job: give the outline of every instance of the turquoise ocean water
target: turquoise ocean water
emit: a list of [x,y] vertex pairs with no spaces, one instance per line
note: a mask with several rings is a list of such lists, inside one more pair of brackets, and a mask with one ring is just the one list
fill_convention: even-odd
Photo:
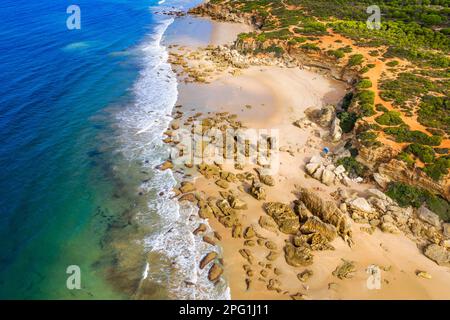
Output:
[[[68,30],[66,26],[66,9],[73,2],[48,0],[37,1],[3,0],[0,7],[0,138],[0,299],[118,299],[137,298],[202,298],[201,293],[182,289],[175,278],[186,275],[184,268],[192,269],[192,247],[195,241],[191,237],[183,238],[188,229],[176,203],[170,200],[170,190],[176,182],[172,174],[156,172],[153,167],[167,157],[167,151],[160,141],[162,132],[170,119],[169,115],[177,97],[176,80],[167,62],[167,52],[160,42],[163,33],[172,22],[171,17],[154,13],[171,7],[186,8],[200,1],[112,0],[76,0],[81,12],[81,30]],[[71,265],[80,266],[82,289],[69,291],[66,286],[66,268]],[[178,233],[172,237],[173,243],[191,244],[184,252],[165,253],[174,225]],[[199,281],[200,292],[206,293],[212,289]]]

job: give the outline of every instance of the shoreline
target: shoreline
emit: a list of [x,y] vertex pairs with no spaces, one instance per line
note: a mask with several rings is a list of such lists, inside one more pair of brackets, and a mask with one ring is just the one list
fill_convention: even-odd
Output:
[[[353,222],[352,228],[355,247],[350,249],[340,237],[331,242],[336,250],[315,252],[316,261],[311,267],[293,268],[284,261],[282,246],[290,237],[279,232],[275,235],[260,228],[258,218],[266,216],[261,202],[249,196],[249,184],[243,188],[235,190],[248,207],[240,216],[242,229],[252,227],[256,232],[258,240],[272,241],[276,244],[278,256],[273,262],[263,261],[268,250],[262,245],[242,246],[255,238],[234,237],[232,232],[213,217],[208,219],[211,227],[222,236],[213,240],[222,246],[223,255],[217,264],[221,266],[231,291],[231,299],[359,299],[442,298],[442,288],[450,284],[450,278],[446,269],[438,266],[419,252],[414,242],[403,235],[386,234],[377,229],[369,235]],[[176,123],[182,126],[190,123],[189,119],[200,119],[204,117],[220,117],[222,112],[229,112],[246,126],[253,128],[277,128],[281,133],[280,172],[273,176],[275,186],[267,188],[268,197],[266,201],[289,203],[297,199],[293,192],[300,185],[315,191],[324,199],[333,200],[332,193],[343,188],[349,193],[360,195],[372,186],[351,182],[349,187],[327,186],[308,176],[304,169],[310,158],[318,155],[324,146],[335,149],[336,144],[326,141],[327,131],[304,118],[307,107],[323,107],[330,103],[336,105],[345,94],[344,85],[311,71],[275,66],[251,66],[235,72],[231,67],[206,76],[200,83],[187,81],[180,70],[189,66],[199,69],[197,62],[199,54],[190,54],[197,49],[187,43],[179,43],[169,42],[169,51],[178,55],[187,48],[187,61],[181,68],[179,63],[171,63],[178,76],[178,104],[183,115]],[[195,203],[208,198],[220,199],[222,189],[189,168],[189,174],[194,174],[193,186],[198,199],[191,199]],[[372,263],[383,267],[383,290],[369,290],[364,284],[367,277],[366,270]],[[358,266],[355,276],[350,279],[342,280],[331,275],[342,258],[355,260]],[[212,22],[214,37],[209,37],[208,44],[217,46],[230,23]],[[243,249],[249,249],[260,263],[248,265],[238,252]],[[299,281],[298,275],[307,269],[315,275],[307,282]],[[432,280],[425,280],[416,276],[417,270],[426,270],[434,275]],[[240,171],[225,164],[220,169],[237,175]],[[301,129],[291,123],[303,119],[305,125]],[[281,285],[269,288],[271,281]],[[253,281],[249,290],[248,278]],[[245,167],[244,171],[251,171],[252,167]],[[196,17],[190,17],[194,24]],[[183,119],[188,121],[181,125]],[[340,91],[335,88],[341,86]]]

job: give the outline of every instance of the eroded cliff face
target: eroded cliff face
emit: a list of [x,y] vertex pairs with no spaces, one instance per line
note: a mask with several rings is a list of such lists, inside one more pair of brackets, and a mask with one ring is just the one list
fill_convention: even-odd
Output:
[[391,181],[400,182],[420,187],[442,195],[448,200],[450,200],[450,181],[447,179],[443,179],[437,182],[428,177],[423,171],[418,168],[412,168],[408,167],[405,163],[397,159],[393,159],[388,162],[380,164],[378,167],[378,173],[385,177],[389,178]]
[[211,3],[207,2],[189,10],[189,13],[198,15],[211,17],[212,19],[216,20],[233,22],[244,23],[255,26],[256,28],[260,28],[264,23],[264,18],[252,13],[247,13],[236,11],[229,7]]
[[[251,38],[238,38],[232,47],[243,54],[248,54],[263,53],[270,47],[275,45],[283,49],[283,53],[282,57],[286,64],[292,66],[297,65],[305,68],[310,68],[321,74],[325,74],[337,80],[346,82],[352,85],[358,78],[358,72],[354,70],[336,65],[336,61],[329,56],[320,52],[306,52],[298,48],[295,48],[287,43],[275,39],[267,41],[261,42]],[[208,16],[214,20],[243,23],[253,26],[257,30],[261,28],[265,22],[265,18],[253,13],[242,12],[236,11],[229,7],[207,2],[190,10],[189,13],[204,16]]]

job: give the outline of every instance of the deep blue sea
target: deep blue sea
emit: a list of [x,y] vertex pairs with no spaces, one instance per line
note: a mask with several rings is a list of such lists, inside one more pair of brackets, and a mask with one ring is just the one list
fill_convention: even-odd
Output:
[[[177,204],[169,201],[169,191],[175,183],[174,177],[154,171],[153,166],[162,161],[166,151],[160,142],[161,133],[167,126],[171,109],[176,101],[176,80],[166,60],[168,55],[160,43],[161,35],[171,22],[172,17],[155,14],[159,7],[186,7],[198,1],[116,0],[79,0],[75,2],[59,0],[1,0],[0,5],[0,183],[0,299],[69,299],[178,298],[177,293],[170,291],[178,286],[171,276],[168,267],[178,257],[178,253],[166,256],[163,250],[167,244],[160,234],[161,225],[171,226],[179,216]],[[81,30],[67,30],[67,6],[77,4],[81,10]],[[71,265],[79,266],[81,271],[81,290],[68,290],[66,268]],[[185,293],[183,297],[200,298]],[[164,217],[171,214],[172,218],[166,221]]]

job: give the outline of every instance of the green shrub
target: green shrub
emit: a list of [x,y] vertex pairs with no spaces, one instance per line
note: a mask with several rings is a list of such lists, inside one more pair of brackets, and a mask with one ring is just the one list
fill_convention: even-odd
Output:
[[361,116],[365,117],[369,117],[375,115],[376,113],[374,109],[372,104],[368,104],[366,103],[361,105],[359,111],[361,115]]
[[392,101],[394,105],[401,106],[405,106],[406,102],[412,100],[413,98],[437,89],[436,85],[428,79],[411,73],[400,73],[396,79],[389,79],[382,81],[380,87],[382,91],[380,92],[380,96],[383,100],[388,101]]
[[306,43],[302,45],[301,44],[301,48],[304,50],[309,51],[320,51],[320,49],[316,44],[312,43]]
[[414,158],[413,160],[409,154],[405,152],[402,152],[398,154],[397,158],[402,161],[403,161],[410,167],[415,163]]
[[399,125],[404,123],[399,112],[395,111],[386,111],[381,115],[375,118],[376,122],[382,125],[393,126]]
[[351,53],[353,50],[351,46],[348,45],[340,49],[338,49],[346,53]]
[[337,160],[337,165],[341,165],[345,167],[346,171],[352,176],[358,176],[363,177],[367,175],[368,175],[368,171],[366,167],[355,159],[356,158],[350,157],[345,157]]
[[394,67],[398,65],[400,63],[396,60],[392,60],[394,61],[390,61],[385,64],[390,67]]
[[425,96],[420,104],[420,108],[418,114],[418,121],[422,124],[429,127],[436,128],[444,130],[448,134],[450,134],[450,97],[445,97]]
[[364,79],[360,80],[360,81],[357,86],[358,89],[366,89],[372,87],[372,82],[368,79]]
[[448,148],[436,148],[434,149],[437,154],[445,155],[450,153],[450,149]]
[[428,146],[421,145],[416,143],[412,143],[405,148],[405,152],[411,153],[412,154],[419,158],[422,162],[427,163],[432,163],[435,159],[435,153],[432,147]]
[[365,67],[361,68],[360,73],[363,74],[367,73],[370,69],[368,66],[363,66]]
[[348,133],[352,131],[358,118],[356,114],[357,113],[344,111],[345,112],[341,112],[337,115],[340,120],[340,126],[342,130],[344,133]]
[[327,54],[336,58],[336,59],[340,59],[344,57],[345,55],[345,53],[341,50],[330,50],[326,53],[329,53]]
[[364,91],[360,91],[357,95],[357,97],[360,103],[363,104],[367,103],[368,104],[374,104],[375,94],[375,92],[368,90],[362,90]]
[[386,107],[381,104],[377,104],[375,107],[377,111],[382,112],[387,112],[388,110]]
[[348,62],[349,67],[350,66],[354,66],[359,65],[363,62],[364,58],[362,54],[355,54],[351,56]]
[[420,131],[410,131],[406,126],[402,126],[398,127],[388,127],[383,129],[384,132],[395,137],[395,141],[402,143],[403,142],[417,143],[425,145],[435,146],[439,146],[443,138],[439,136],[430,136]]
[[450,156],[442,156],[434,161],[434,163],[428,164],[427,164],[423,170],[426,174],[434,180],[439,181],[442,177],[447,175],[450,167]]
[[358,141],[360,141],[364,146],[369,147],[375,147],[380,145],[380,142],[376,140],[377,136],[377,135],[375,132],[371,131],[362,131],[364,132],[360,132],[357,136]]
[[347,111],[352,101],[354,96],[353,92],[348,92],[344,97],[342,100],[341,105],[342,110],[343,110]]

